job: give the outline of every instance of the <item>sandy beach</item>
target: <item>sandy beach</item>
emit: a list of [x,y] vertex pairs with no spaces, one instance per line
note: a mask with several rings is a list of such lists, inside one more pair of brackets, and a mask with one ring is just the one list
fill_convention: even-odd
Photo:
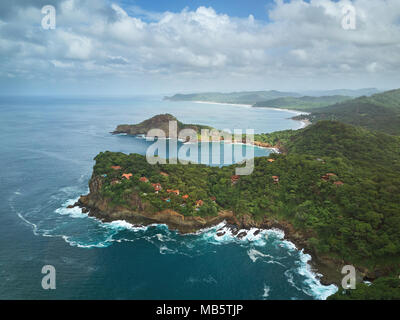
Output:
[[302,129],[310,125],[312,123],[307,119],[303,119],[305,120],[297,120],[295,121],[299,121],[303,124],[302,125],[300,129]]
[[[254,106],[250,104],[243,104],[225,103],[206,101],[191,101],[195,103],[208,104],[220,105],[235,106],[240,107],[251,108]],[[264,109],[269,109],[279,111],[284,111],[292,113],[296,115],[306,115],[311,114],[308,112],[300,111],[282,108],[264,107],[261,108]],[[307,120],[294,120],[296,121],[300,121],[302,124],[300,128],[298,129],[302,129],[306,127],[312,123],[310,121],[306,119]]]
[[191,101],[191,102],[204,104],[208,104],[223,105],[233,106],[242,107],[250,108],[253,106],[250,104],[242,104],[226,103],[215,102],[207,101]]

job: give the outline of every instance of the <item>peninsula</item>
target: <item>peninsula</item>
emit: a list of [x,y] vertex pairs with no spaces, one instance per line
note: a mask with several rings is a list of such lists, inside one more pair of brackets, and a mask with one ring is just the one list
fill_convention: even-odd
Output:
[[194,232],[225,220],[236,232],[241,229],[277,227],[284,230],[287,238],[313,256],[312,262],[319,272],[324,274],[323,283],[339,283],[342,276],[340,272],[342,266],[348,264],[356,266],[360,279],[373,280],[378,278],[398,276],[400,257],[400,218],[399,214],[400,192],[399,174],[400,170],[400,138],[333,121],[320,121],[302,130],[277,132],[263,137],[268,141],[279,141],[285,152],[255,159],[255,170],[250,176],[234,176],[235,165],[220,168],[194,164],[187,165],[177,164],[148,164],[143,155],[103,152],[96,156],[93,174],[89,182],[90,194],[81,197],[77,204],[90,214],[104,221],[125,220],[134,224],[146,225],[156,223],[166,223],[170,228],[183,233]]

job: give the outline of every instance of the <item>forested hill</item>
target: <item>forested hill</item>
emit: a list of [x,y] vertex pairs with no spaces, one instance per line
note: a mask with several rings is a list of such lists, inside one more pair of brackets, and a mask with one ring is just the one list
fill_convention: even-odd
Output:
[[[372,131],[334,121],[321,121],[299,131],[284,131],[282,135],[287,153],[276,157],[276,161],[270,164],[263,158],[257,158],[255,162],[255,171],[251,176],[243,177],[238,185],[242,197],[239,211],[250,212],[257,218],[264,215],[281,217],[312,236],[308,237],[308,243],[320,258],[329,257],[355,266],[373,279],[386,275],[395,277],[399,277],[400,247],[400,160],[400,137]],[[274,175],[279,177],[279,187],[266,186],[265,180]],[[397,297],[400,290],[397,286]]]
[[286,148],[290,151],[287,153],[308,154],[322,157],[324,156],[345,158],[359,165],[373,169],[379,167],[383,169],[387,169],[400,171],[400,137],[394,136],[379,132],[373,132],[363,128],[349,125],[335,121],[320,121],[315,124],[304,129],[298,134],[294,133],[286,144]]
[[364,127],[371,130],[376,130],[395,135],[400,135],[400,89],[399,89],[373,95],[369,97],[362,97],[336,104],[326,107],[314,109],[310,115],[305,115],[295,118],[306,118],[313,122],[320,120],[335,120],[354,125]]
[[199,133],[203,129],[208,129],[210,130],[214,128],[208,126],[195,124],[185,124],[177,120],[177,118],[170,114],[162,114],[151,117],[153,118],[145,120],[138,124],[124,124],[118,125],[113,133],[116,134],[125,133],[131,135],[146,135],[150,130],[155,129],[159,129],[165,132],[166,137],[170,137],[169,126],[170,121],[176,121],[178,131],[185,129],[192,129]]

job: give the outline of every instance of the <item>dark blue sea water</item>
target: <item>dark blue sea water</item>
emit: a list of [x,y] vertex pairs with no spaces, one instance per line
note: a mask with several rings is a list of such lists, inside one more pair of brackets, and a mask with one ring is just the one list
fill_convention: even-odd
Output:
[[[216,227],[195,234],[182,236],[162,225],[145,227],[132,226],[122,221],[102,223],[81,213],[79,209],[66,209],[67,205],[73,203],[81,194],[85,194],[96,154],[105,150],[144,154],[150,143],[142,139],[108,134],[120,123],[136,123],[159,113],[172,113],[182,122],[206,124],[221,129],[254,129],[259,133],[300,127],[300,123],[288,119],[292,113],[267,109],[255,109],[233,106],[161,101],[160,97],[112,98],[18,98],[0,98],[0,299],[247,299],[322,299],[336,290],[334,286],[322,286],[307,265],[308,256],[297,250],[291,243],[282,240],[283,234],[276,230],[265,230],[255,237],[252,233],[240,240],[227,234],[221,238],[216,237]],[[41,270],[44,265],[53,265],[56,269],[56,290],[44,290],[41,286]],[[271,150],[255,148],[255,156],[267,155]]]

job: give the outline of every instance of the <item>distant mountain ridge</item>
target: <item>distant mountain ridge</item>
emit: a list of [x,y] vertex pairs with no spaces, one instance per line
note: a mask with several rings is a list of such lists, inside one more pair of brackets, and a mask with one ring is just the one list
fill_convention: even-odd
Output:
[[172,96],[168,97],[164,97],[165,100],[178,101],[202,101],[222,103],[245,104],[253,105],[258,102],[263,101],[270,100],[283,97],[300,97],[301,95],[297,93],[291,92],[284,92],[273,90],[268,91],[249,91],[225,93],[215,92],[196,93],[190,94],[176,94]]
[[264,91],[246,91],[226,93],[216,92],[210,92],[183,94],[176,94],[172,96],[165,96],[163,100],[178,101],[196,101],[222,103],[241,104],[251,105],[254,107],[266,107],[290,109],[304,111],[316,108],[327,106],[348,100],[357,97],[365,95],[371,95],[380,91],[374,88],[367,88],[355,90],[344,89],[321,91],[310,91],[301,93],[293,92],[286,92],[274,90]]

